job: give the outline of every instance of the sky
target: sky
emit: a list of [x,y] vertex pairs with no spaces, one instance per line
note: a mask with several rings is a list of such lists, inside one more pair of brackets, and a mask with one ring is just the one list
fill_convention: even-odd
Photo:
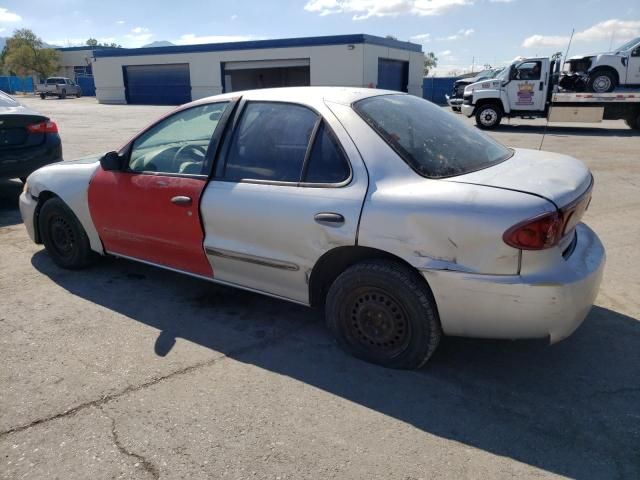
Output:
[[245,40],[362,33],[382,36],[391,35],[399,39],[421,44],[424,52],[434,51],[439,60],[435,74],[459,73],[488,64],[495,66],[507,64],[517,56],[549,55],[557,51],[565,51],[571,31],[575,30],[570,53],[577,54],[606,51],[640,35],[640,2],[636,0],[583,0],[579,2],[558,0],[251,0],[244,1],[162,0],[110,0],[101,2],[82,0],[0,0],[0,36],[9,36],[17,28],[30,28],[47,43],[62,46],[82,45],[91,36],[103,42],[116,42],[125,47],[137,47],[156,41],[166,40],[178,44],[208,43]]

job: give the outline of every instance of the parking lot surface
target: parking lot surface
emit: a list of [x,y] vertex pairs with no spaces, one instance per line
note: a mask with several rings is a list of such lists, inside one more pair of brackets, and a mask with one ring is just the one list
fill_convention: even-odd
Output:
[[[586,126],[555,125],[547,130],[542,149],[569,154],[586,162],[595,175],[595,193],[585,220],[600,235],[609,258],[601,291],[590,316],[575,334],[561,343],[494,341],[445,338],[432,360],[422,370],[413,372],[387,370],[358,361],[339,350],[324,327],[321,312],[123,260],[104,259],[88,270],[73,272],[57,269],[42,248],[29,241],[16,205],[22,186],[17,180],[0,183],[0,478],[94,479],[111,478],[433,479],[442,478],[640,478],[640,136],[618,121]],[[21,101],[58,122],[66,159],[114,149],[170,107],[98,105],[93,98],[42,101],[29,97]],[[539,148],[544,131],[544,121],[517,120],[490,134],[509,146]]]

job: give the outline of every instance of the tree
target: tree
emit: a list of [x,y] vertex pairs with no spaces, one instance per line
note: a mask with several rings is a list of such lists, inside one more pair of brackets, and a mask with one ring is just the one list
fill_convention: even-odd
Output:
[[86,45],[91,47],[95,47],[116,48],[122,48],[121,45],[114,43],[115,42],[109,43],[102,43],[98,42],[98,40],[94,38],[90,38],[86,41]]
[[59,68],[59,56],[56,50],[49,48],[45,48],[43,41],[32,31],[28,29],[19,29],[15,31],[13,36],[7,39],[5,48],[2,54],[4,66],[10,71],[22,76],[36,74],[41,78],[45,78],[57,72]]
[[437,67],[438,59],[435,54],[434,52],[429,52],[425,54],[424,69],[424,76],[428,76],[430,69],[433,68]]

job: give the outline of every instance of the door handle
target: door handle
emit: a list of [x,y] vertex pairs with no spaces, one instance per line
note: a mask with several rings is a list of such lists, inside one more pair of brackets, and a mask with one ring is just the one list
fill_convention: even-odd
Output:
[[333,227],[337,227],[342,225],[345,221],[344,217],[341,214],[329,212],[323,212],[315,215],[314,220],[318,223],[322,225]]
[[174,196],[171,200],[172,203],[178,205],[191,205],[192,201],[191,197],[185,196]]
[[544,82],[540,82],[539,86],[539,90],[542,91],[544,87]]

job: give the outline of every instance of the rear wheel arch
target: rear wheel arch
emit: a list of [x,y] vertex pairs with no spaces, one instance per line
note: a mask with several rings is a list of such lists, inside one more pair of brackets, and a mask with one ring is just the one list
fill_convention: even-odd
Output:
[[337,247],[327,252],[320,257],[314,266],[309,276],[309,302],[312,307],[322,307],[325,302],[327,294],[331,286],[338,276],[350,267],[358,263],[369,260],[388,260],[399,264],[409,268],[415,272],[428,288],[430,288],[426,280],[411,264],[399,257],[388,252],[374,248],[361,246],[347,246],[343,247]]

